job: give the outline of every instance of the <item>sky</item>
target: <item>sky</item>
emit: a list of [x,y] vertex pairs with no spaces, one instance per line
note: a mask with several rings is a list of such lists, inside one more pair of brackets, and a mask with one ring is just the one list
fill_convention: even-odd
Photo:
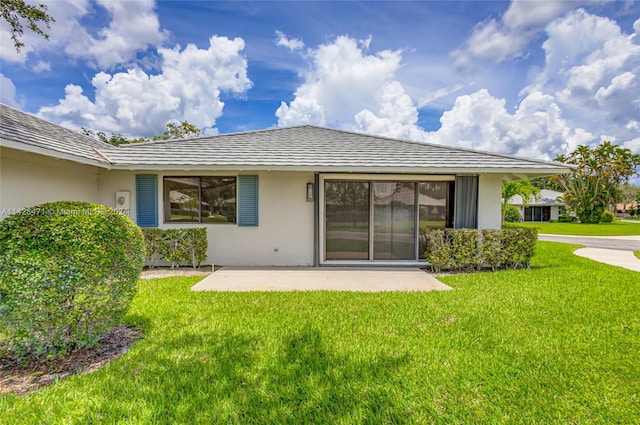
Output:
[[190,121],[208,134],[224,133],[307,124],[547,160],[574,150],[579,145],[595,146],[607,139],[640,154],[640,3],[633,1],[370,1],[293,2],[275,1],[243,2],[190,1],[38,0],[33,4],[44,2],[53,18],[48,41],[25,30],[23,49],[18,54],[11,43],[7,22],[0,22],[0,101],[71,129],[85,128],[132,137],[160,135],[168,122]]

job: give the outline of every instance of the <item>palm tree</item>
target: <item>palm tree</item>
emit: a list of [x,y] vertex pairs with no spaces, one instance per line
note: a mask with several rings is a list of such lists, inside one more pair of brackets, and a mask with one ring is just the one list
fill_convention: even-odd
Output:
[[516,180],[514,181],[509,181],[503,182],[502,189],[502,221],[504,222],[506,207],[513,197],[517,195],[521,196],[523,200],[523,206],[527,206],[529,201],[537,199],[540,194],[540,189],[532,184],[530,180]]

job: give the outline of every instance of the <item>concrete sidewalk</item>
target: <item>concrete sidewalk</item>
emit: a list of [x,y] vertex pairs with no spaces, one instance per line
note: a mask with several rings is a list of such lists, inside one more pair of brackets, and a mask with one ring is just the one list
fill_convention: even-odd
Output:
[[372,268],[320,267],[274,267],[244,268],[224,267],[206,277],[191,288],[194,291],[231,291],[235,292],[254,291],[300,291],[319,290],[369,292],[402,291],[440,291],[453,289],[438,280],[432,275],[418,268],[388,268],[384,267]]
[[635,271],[640,272],[640,260],[634,255],[632,251],[627,251],[610,249],[592,248],[580,248],[574,251],[576,255],[594,260],[599,262],[624,268]]

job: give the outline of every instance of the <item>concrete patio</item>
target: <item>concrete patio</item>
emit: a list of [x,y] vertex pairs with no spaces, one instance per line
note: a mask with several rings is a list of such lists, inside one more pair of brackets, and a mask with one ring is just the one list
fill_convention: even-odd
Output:
[[370,292],[401,291],[442,291],[453,289],[438,280],[432,275],[418,268],[388,268],[384,267],[370,268],[322,267],[269,267],[249,268],[223,267],[206,277],[191,288],[194,291],[229,291],[233,292],[254,291],[305,291],[316,290]]

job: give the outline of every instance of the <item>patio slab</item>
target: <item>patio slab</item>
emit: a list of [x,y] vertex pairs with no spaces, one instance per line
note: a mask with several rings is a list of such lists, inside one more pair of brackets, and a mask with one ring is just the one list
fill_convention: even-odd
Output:
[[229,291],[233,292],[256,291],[304,291],[317,290],[340,291],[373,292],[400,291],[441,291],[453,289],[438,280],[432,275],[418,268],[385,268],[303,267],[288,268],[282,267],[269,267],[249,268],[223,267],[206,277],[191,288],[194,291]]

